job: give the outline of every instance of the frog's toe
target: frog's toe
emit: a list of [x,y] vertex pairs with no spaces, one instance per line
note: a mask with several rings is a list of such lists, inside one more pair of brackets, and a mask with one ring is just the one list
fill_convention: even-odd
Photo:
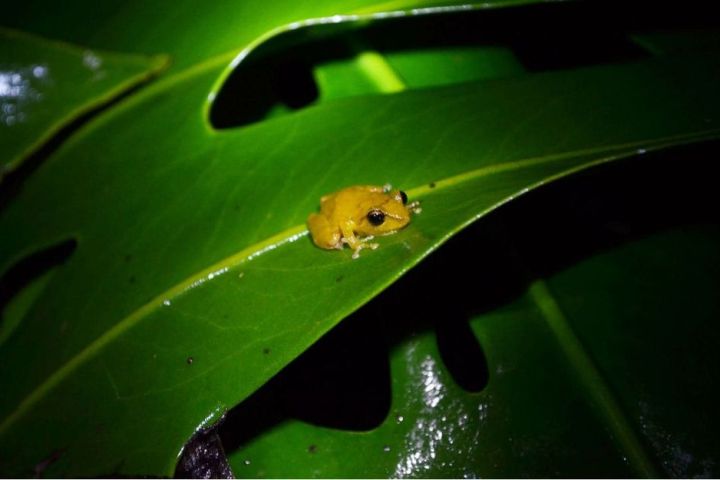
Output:
[[422,212],[422,210],[421,205],[419,201],[413,201],[407,205],[407,209],[412,213],[414,214],[418,214]]
[[[369,248],[373,250],[377,249],[380,245],[377,243],[367,243],[366,241],[362,241],[364,242],[358,244],[354,251],[351,258],[355,259],[359,258],[360,252],[363,248]],[[366,240],[368,239],[363,239]]]

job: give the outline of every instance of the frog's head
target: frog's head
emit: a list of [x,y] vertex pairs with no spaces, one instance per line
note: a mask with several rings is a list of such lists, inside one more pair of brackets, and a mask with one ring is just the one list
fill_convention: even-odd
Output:
[[365,215],[360,221],[356,230],[363,235],[381,235],[393,232],[404,227],[410,222],[411,214],[420,212],[418,201],[408,204],[407,194],[401,190],[388,191],[390,192],[375,193],[371,201],[364,206]]

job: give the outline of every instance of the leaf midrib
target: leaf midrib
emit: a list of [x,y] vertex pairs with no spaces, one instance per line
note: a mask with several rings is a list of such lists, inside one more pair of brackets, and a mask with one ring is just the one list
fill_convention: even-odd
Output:
[[[156,310],[197,286],[269,251],[304,237],[308,233],[304,224],[294,226],[257,243],[248,246],[237,252],[190,276],[159,294],[123,318],[106,332],[91,342],[82,350],[72,357],[27,395],[9,415],[0,424],[0,435],[2,435],[49,392],[76,369],[116,338]],[[481,211],[437,241],[428,251],[416,258],[414,263],[418,262],[458,231],[499,206],[534,188],[579,171],[627,156],[642,147],[644,151],[654,151],[670,146],[686,144],[720,137],[720,128],[700,132],[675,135],[652,140],[645,140],[601,147],[591,148],[507,162],[483,167],[433,182],[433,186],[425,185],[406,190],[412,198],[421,198],[475,179],[503,172],[536,166],[574,157],[598,155],[597,159],[589,161],[541,180],[520,190],[517,195],[513,195]]]
[[612,435],[626,456],[628,464],[634,469],[637,475],[647,478],[658,478],[658,473],[623,409],[587,351],[573,331],[564,313],[547,284],[544,280],[534,280],[528,289],[528,293],[540,311],[548,326],[553,333],[563,353],[568,359],[568,364],[578,377],[582,387],[595,405]]

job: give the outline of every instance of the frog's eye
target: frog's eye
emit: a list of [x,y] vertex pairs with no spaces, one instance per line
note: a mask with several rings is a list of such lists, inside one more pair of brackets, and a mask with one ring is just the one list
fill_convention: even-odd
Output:
[[385,219],[385,215],[382,211],[378,210],[371,210],[367,215],[368,220],[372,225],[377,226],[382,225]]
[[407,204],[408,200],[408,198],[405,192],[401,191],[399,192],[403,205]]

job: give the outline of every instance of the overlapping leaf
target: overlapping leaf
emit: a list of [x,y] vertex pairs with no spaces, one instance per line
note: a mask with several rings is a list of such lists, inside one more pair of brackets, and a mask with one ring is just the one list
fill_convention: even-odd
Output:
[[74,120],[143,82],[156,73],[166,64],[166,59],[114,54],[76,47],[31,36],[0,28],[0,144],[0,173],[5,173],[14,169],[25,159]]

